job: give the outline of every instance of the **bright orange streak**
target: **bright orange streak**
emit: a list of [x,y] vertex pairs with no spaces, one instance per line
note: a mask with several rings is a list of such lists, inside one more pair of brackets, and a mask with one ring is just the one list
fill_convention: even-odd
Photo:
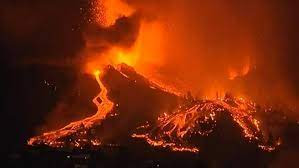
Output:
[[[97,107],[98,108],[97,113],[91,118],[96,118],[98,120],[104,119],[108,113],[112,111],[114,104],[113,102],[108,99],[107,94],[108,92],[106,88],[103,84],[100,79],[100,71],[98,70],[95,71],[95,76],[98,83],[100,85],[101,91],[93,100],[93,102]],[[102,101],[100,104],[97,100],[99,97]]]
[[[93,103],[97,106],[97,110],[96,114],[92,116],[79,121],[73,122],[62,128],[58,130],[45,133],[43,135],[31,138],[28,142],[29,145],[40,144],[44,144],[53,147],[61,147],[63,146],[65,142],[58,140],[62,138],[78,132],[84,127],[84,129],[88,129],[92,128],[95,124],[100,124],[103,119],[112,111],[114,104],[107,96],[108,91],[100,79],[101,71],[99,70],[95,70],[94,73],[96,79],[101,89],[100,93],[93,99]],[[80,145],[80,139],[77,140],[79,141],[75,141],[75,146],[79,147]],[[92,142],[92,145],[97,145],[102,143],[96,140],[97,141]],[[102,101],[101,103],[97,102],[99,97]]]

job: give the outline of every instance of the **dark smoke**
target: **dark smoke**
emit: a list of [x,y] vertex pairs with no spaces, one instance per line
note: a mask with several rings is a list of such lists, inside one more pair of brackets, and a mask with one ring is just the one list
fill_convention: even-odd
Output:
[[88,42],[93,44],[99,47],[108,48],[113,46],[123,47],[127,48],[133,45],[138,35],[140,23],[140,18],[139,14],[136,13],[128,17],[123,16],[117,19],[114,24],[106,28],[98,25],[91,25],[89,29],[86,32],[86,39]]
[[116,20],[115,24],[108,27],[103,27],[98,24],[93,17],[91,1],[47,1],[39,1],[31,0],[29,1],[5,1],[1,2],[0,19],[0,33],[1,37],[0,42],[5,61],[12,65],[37,64],[60,66],[64,67],[67,66],[80,68],[82,67],[77,65],[82,63],[80,60],[87,55],[80,54],[85,50],[87,45],[91,43],[96,50],[107,49],[113,46],[129,48],[134,42],[138,34],[140,16],[136,13],[128,17],[123,16]]

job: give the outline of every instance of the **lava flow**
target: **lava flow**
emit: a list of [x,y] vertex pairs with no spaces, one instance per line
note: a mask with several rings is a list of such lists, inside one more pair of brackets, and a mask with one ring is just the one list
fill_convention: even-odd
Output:
[[176,111],[172,113],[163,113],[158,119],[158,125],[151,127],[149,124],[138,128],[141,133],[133,134],[132,137],[145,139],[150,144],[154,146],[170,147],[174,151],[183,151],[198,152],[199,148],[188,144],[188,142],[192,136],[197,135],[201,137],[209,136],[209,134],[212,134],[217,124],[221,120],[220,116],[224,114],[232,117],[232,121],[236,122],[243,133],[243,136],[249,140],[249,141],[256,142],[261,149],[269,152],[275,150],[281,143],[280,137],[271,142],[265,139],[265,136],[261,128],[261,123],[256,119],[257,111],[256,105],[252,102],[242,99],[228,96],[223,99],[215,100],[192,100],[187,102],[189,105],[182,106]]
[[[114,103],[109,100],[107,96],[108,91],[107,90],[103,84],[100,78],[101,72],[100,70],[95,70],[94,75],[101,89],[100,93],[93,99],[93,103],[97,106],[97,110],[96,114],[92,116],[79,121],[73,122],[66,126],[58,130],[45,133],[43,135],[31,138],[28,142],[29,145],[43,144],[47,145],[51,147],[61,147],[65,146],[65,141],[66,140],[60,139],[66,137],[73,134],[87,134],[87,130],[98,124],[104,119],[105,119],[106,115],[112,111],[114,104]],[[70,144],[77,147],[81,146],[80,145],[80,141],[84,141],[85,142],[89,140],[85,139],[78,139],[73,142],[68,142],[74,144]],[[89,142],[93,145],[98,146],[101,142],[97,139],[90,139]],[[100,98],[102,102],[100,103],[98,102],[98,98]]]
[[[125,137],[129,137],[129,141],[141,139],[148,143],[149,145],[169,149],[173,151],[184,151],[196,153],[200,151],[200,142],[211,135],[217,133],[217,127],[222,127],[221,122],[228,120],[228,124],[235,128],[239,133],[243,139],[253,143],[262,150],[269,151],[275,150],[281,143],[281,139],[277,137],[270,139],[266,129],[262,126],[264,121],[258,118],[259,113],[265,113],[265,109],[259,109],[256,104],[248,100],[227,95],[222,99],[203,100],[195,99],[190,95],[184,97],[176,95],[165,90],[134,71],[134,69],[122,63],[117,69],[112,66],[107,66],[102,73],[97,69],[94,74],[97,81],[101,88],[101,92],[92,100],[98,109],[95,115],[79,121],[71,123],[63,128],[32,138],[28,142],[29,145],[46,145],[52,147],[78,147],[76,148],[99,147],[105,144],[115,144],[115,140],[107,139],[107,135],[99,132],[114,132],[116,139]],[[171,104],[170,99],[177,100],[174,107],[168,108],[163,112],[155,108],[155,100],[161,97],[167,97],[164,104]],[[117,92],[113,89],[122,89],[118,91],[124,99],[113,96],[113,102],[107,97],[113,92]],[[147,107],[147,103],[140,101],[140,97],[153,97],[154,94],[156,98],[146,100],[152,105]],[[101,75],[106,79],[110,79],[110,82],[103,84]],[[124,131],[117,132],[113,127],[121,129],[127,127]],[[111,125],[101,130],[101,126],[106,124]],[[136,100],[146,104],[139,105]],[[140,114],[141,110],[149,115]],[[123,124],[124,120],[128,122],[125,127]],[[97,101],[101,98],[101,104]],[[114,107],[115,103],[117,107],[117,111]],[[133,96],[137,93],[137,97]],[[116,85],[115,88],[111,85]],[[124,143],[120,140],[119,143]]]

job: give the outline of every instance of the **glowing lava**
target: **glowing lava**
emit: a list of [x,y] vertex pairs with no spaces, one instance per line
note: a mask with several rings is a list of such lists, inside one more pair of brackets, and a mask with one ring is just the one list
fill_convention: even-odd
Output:
[[198,135],[202,137],[209,136],[214,130],[221,114],[227,114],[231,116],[234,122],[238,124],[243,133],[243,136],[250,141],[257,143],[259,148],[265,151],[269,151],[270,152],[276,149],[281,143],[280,137],[273,142],[269,142],[263,137],[265,136],[260,128],[261,123],[255,116],[257,112],[256,110],[256,106],[253,102],[240,98],[226,97],[225,99],[211,100],[202,100],[200,101],[192,100],[187,103],[194,104],[189,107],[183,107],[182,104],[177,111],[170,113],[163,113],[157,120],[158,124],[154,126],[148,125],[148,124],[137,129],[137,133],[133,134],[131,137],[143,139],[149,144],[153,146],[158,146],[168,148],[174,151],[178,151],[199,152],[199,147],[192,145],[188,142],[190,137],[194,135]]
[[[114,104],[115,103],[111,102],[107,96],[108,91],[107,90],[100,79],[101,72],[100,70],[96,70],[95,72],[94,70],[94,75],[101,89],[100,93],[93,99],[93,103],[97,106],[97,110],[96,114],[92,116],[79,121],[73,122],[66,126],[58,130],[49,132],[42,135],[31,138],[28,142],[29,145],[34,145],[43,144],[47,145],[51,147],[61,147],[66,146],[66,140],[62,138],[69,136],[73,134],[79,134],[83,135],[87,134],[87,130],[90,129],[97,124],[100,124],[103,119],[112,111]],[[85,139],[77,139],[73,140],[69,140],[72,142],[68,142],[72,146],[80,147],[81,143],[79,142],[87,142],[91,142],[90,146],[91,145],[97,146],[102,143],[97,139],[93,139],[89,140]],[[100,103],[98,102],[98,98],[100,98],[102,102]]]
[[[255,143],[261,149],[267,151],[273,151],[282,143],[279,138],[272,141],[266,138],[265,132],[262,126],[263,121],[256,118],[258,109],[255,103],[241,98],[237,98],[227,95],[223,99],[201,100],[195,99],[191,96],[183,97],[168,92],[158,85],[152,82],[143,82],[140,83],[146,83],[146,88],[152,89],[153,92],[158,91],[170,94],[183,101],[179,103],[173,110],[162,113],[156,118],[154,118],[155,121],[147,122],[139,127],[134,126],[133,132],[127,132],[132,138],[145,140],[150,146],[166,148],[175,151],[196,152],[200,152],[198,143],[192,143],[192,137],[196,136],[201,140],[213,133],[222,116],[228,116],[231,125],[237,124],[239,129],[245,140]],[[109,92],[101,80],[101,76],[106,73],[105,68],[103,72],[98,70],[94,71],[94,75],[102,91],[92,100],[98,109],[95,115],[79,121],[71,123],[63,128],[32,138],[28,142],[29,145],[46,145],[52,147],[75,147],[82,148],[86,145],[93,147],[103,144],[101,136],[97,137],[90,134],[90,130],[101,124],[105,120],[107,115],[112,114],[114,103],[107,96]],[[137,79],[143,79],[147,81],[147,79],[138,74],[130,66],[122,66],[124,69],[117,69],[111,66],[106,67],[111,68],[112,72],[117,73],[118,79],[124,79],[128,82],[133,80],[135,84]],[[135,104],[133,103],[126,108],[129,110],[135,108]],[[118,115],[108,115],[113,118]],[[130,93],[136,91],[131,88]],[[97,101],[101,98],[101,104]],[[130,77],[130,73],[135,75]],[[117,104],[118,108],[122,106]],[[109,78],[112,76],[104,76]],[[120,115],[123,112],[119,111]]]

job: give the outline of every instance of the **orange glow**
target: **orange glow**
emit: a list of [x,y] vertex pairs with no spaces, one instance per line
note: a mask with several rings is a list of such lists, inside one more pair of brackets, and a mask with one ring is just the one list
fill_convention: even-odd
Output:
[[124,63],[131,66],[134,66],[135,61],[133,60],[133,56],[130,56],[130,54],[127,54],[120,51],[121,52],[118,52],[117,56],[117,60],[122,63]]
[[95,77],[98,77],[100,75],[101,71],[99,70],[95,70],[94,73]]
[[151,69],[153,69],[153,66],[160,66],[162,65],[164,60],[164,55],[163,48],[165,41],[165,28],[163,24],[159,22],[143,22],[141,25],[140,29],[140,33],[138,38],[136,42],[135,49],[139,56],[138,63],[135,68],[139,71],[143,71]]
[[134,11],[134,9],[129,6],[121,0],[95,0],[94,8],[94,14],[96,18],[95,18],[99,24],[105,27],[108,27],[114,24],[115,20],[123,16],[127,16],[131,15]]
[[233,69],[230,68],[229,71],[229,79],[232,80],[233,80],[239,75],[237,71]]
[[103,67],[108,64],[114,65],[115,66],[121,63],[124,63],[133,67],[139,72],[148,76],[150,76],[154,68],[163,65],[164,60],[163,57],[163,52],[162,48],[164,43],[164,28],[162,23],[156,22],[142,22],[140,28],[138,37],[134,45],[130,48],[112,47],[107,51],[103,53],[93,55],[87,58],[85,66],[84,71],[91,74],[96,68]]
[[140,28],[138,37],[135,43],[132,47],[128,49],[116,48],[111,49],[109,54],[113,61],[113,66],[121,63],[125,63],[129,65],[134,67],[138,72],[145,73],[150,73],[150,71],[154,69],[153,66],[158,66],[163,64],[163,52],[162,48],[164,43],[163,37],[164,29],[163,24],[156,22],[142,22]]
[[249,59],[242,68],[238,70],[233,68],[229,68],[228,71],[228,76],[230,77],[227,77],[231,80],[233,80],[237,77],[241,77],[247,75],[250,70],[250,64]]
[[108,52],[108,56],[109,54],[113,63],[111,64],[116,65],[117,65],[121,63],[124,63],[130,66],[134,67],[136,64],[138,60],[139,55],[136,50],[135,47],[130,48],[132,49],[113,48]]

